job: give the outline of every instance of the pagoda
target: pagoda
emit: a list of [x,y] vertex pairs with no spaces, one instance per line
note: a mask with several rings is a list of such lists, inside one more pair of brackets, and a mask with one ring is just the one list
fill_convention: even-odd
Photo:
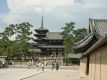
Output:
[[38,33],[33,35],[37,38],[33,40],[35,41],[36,43],[37,41],[37,45],[40,45],[44,43],[42,39],[46,37],[46,33],[49,32],[47,28],[46,30],[43,26],[43,17],[42,15],[42,20],[41,27],[37,29],[35,29],[35,32]]
[[63,34],[62,36],[61,32],[49,32],[49,30],[45,28],[44,29],[43,22],[43,18],[42,16],[41,27],[37,29],[35,29],[36,34],[33,35],[37,38],[33,39],[36,43],[35,45],[35,49],[40,49],[41,52],[37,55],[39,55],[39,57],[44,58],[44,57],[49,59],[48,60],[51,58],[53,60],[57,59],[58,60],[63,61],[62,58],[63,58],[64,46],[63,41],[64,43],[63,38]]

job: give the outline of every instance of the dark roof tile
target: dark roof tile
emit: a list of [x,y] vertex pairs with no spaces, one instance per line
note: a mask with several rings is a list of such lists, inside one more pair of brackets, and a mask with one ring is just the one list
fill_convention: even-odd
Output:
[[62,36],[61,32],[48,32],[46,38],[43,39],[50,39],[54,40],[59,39],[63,39],[63,34]]

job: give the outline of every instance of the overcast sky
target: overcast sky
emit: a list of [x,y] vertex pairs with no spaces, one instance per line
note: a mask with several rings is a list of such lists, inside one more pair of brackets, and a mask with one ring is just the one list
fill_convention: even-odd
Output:
[[70,22],[72,21],[76,22],[76,27],[88,27],[88,22],[89,18],[107,18],[107,0],[0,0],[0,31],[3,31],[4,28],[10,24],[14,24],[24,22],[30,22],[34,27],[31,29],[34,30],[35,28],[39,28],[41,24],[41,17],[43,14],[44,18],[44,27],[49,29],[51,31],[61,31],[61,27],[63,27],[66,22]]

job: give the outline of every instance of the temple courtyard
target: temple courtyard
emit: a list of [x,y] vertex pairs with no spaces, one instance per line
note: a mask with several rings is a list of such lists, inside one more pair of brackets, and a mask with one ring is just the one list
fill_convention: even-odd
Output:
[[72,67],[66,68],[67,67],[63,67],[57,71],[55,70],[52,71],[50,68],[45,69],[44,71],[35,69],[36,68],[31,69],[23,68],[12,68],[4,69],[0,69],[0,80],[80,80],[80,76],[79,69],[76,68],[78,67],[74,68],[76,67]]

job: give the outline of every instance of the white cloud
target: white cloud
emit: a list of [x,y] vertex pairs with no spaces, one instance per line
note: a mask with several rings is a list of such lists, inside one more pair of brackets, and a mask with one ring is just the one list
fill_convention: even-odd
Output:
[[34,9],[32,10],[37,10],[38,12],[38,9],[42,10],[40,9],[44,10],[45,8],[45,10],[50,9],[57,7],[59,7],[69,5],[73,3],[73,0],[31,0],[33,1],[29,0],[7,0],[7,2],[9,9],[15,12],[19,12],[17,11],[21,12],[22,10],[26,11],[30,9],[30,10]]
[[75,0],[7,0],[7,6],[8,4],[9,11],[7,15],[2,15],[0,18],[0,20],[4,21],[7,24],[23,22],[27,21],[31,23],[32,25],[37,26],[33,28],[35,28],[39,27],[41,19],[40,19],[43,14],[45,17],[45,22],[44,24],[50,29],[55,31],[55,30],[59,31],[59,30],[63,25],[64,27],[65,22],[74,21],[77,23],[77,26],[88,26],[88,19],[89,17],[94,18],[107,18],[106,13],[107,15],[106,6],[107,8],[106,2],[107,4],[107,0],[83,0],[86,2],[81,4],[79,0],[75,3]]
[[[69,1],[71,0],[44,0],[46,1],[42,0],[31,0],[33,1],[29,0],[8,0],[7,3],[9,4],[9,8],[11,8],[12,10],[13,6],[21,6],[19,7],[24,6],[24,7],[29,6],[36,6],[34,5],[39,6],[44,6],[51,7],[62,6],[67,5],[73,3],[73,0]],[[70,2],[72,3],[69,3]]]

